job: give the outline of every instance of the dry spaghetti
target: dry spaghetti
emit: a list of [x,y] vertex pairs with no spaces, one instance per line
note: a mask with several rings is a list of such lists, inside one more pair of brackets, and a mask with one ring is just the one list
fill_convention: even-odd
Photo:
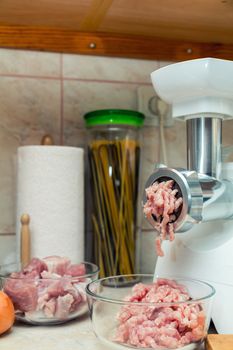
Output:
[[92,219],[94,235],[94,259],[100,268],[100,277],[119,274],[130,274],[134,273],[135,263],[135,246],[136,224],[136,213],[138,188],[139,166],[140,149],[138,142],[134,140],[125,139],[112,141],[106,140],[98,140],[92,141],[89,145],[89,162],[91,170],[91,176],[93,203]]

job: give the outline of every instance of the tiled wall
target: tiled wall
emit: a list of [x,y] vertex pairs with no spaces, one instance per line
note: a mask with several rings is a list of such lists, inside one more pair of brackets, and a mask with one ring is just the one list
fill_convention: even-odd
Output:
[[[168,63],[164,62],[140,60],[71,55],[0,49],[0,195],[0,264],[14,262],[15,250],[15,180],[16,176],[15,163],[16,148],[21,145],[39,144],[43,135],[48,133],[52,135],[56,144],[60,144],[83,147],[85,143],[85,130],[83,120],[83,116],[85,112],[96,109],[113,108],[137,109],[137,87],[142,86],[150,86],[150,72]],[[166,129],[165,134],[168,153],[168,164],[176,166],[185,166],[185,124],[177,122],[173,127]],[[144,136],[142,172],[142,182],[147,178],[159,156],[159,128],[150,126],[143,129]],[[140,263],[142,272],[147,272],[153,271],[156,257],[154,251],[154,234],[149,225],[144,221],[142,222]],[[233,128],[232,122],[227,122],[225,129],[225,143],[230,145]]]

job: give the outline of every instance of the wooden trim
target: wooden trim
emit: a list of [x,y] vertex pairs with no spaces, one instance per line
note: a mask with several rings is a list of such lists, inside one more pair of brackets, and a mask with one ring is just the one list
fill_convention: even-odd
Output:
[[170,40],[153,37],[134,36],[126,35],[120,35],[108,33],[91,33],[60,29],[60,28],[37,27],[13,26],[0,26],[0,47],[7,48],[38,50],[56,52],[71,53],[93,55],[136,58],[145,59],[161,60],[178,61],[203,57],[213,57],[233,60],[233,44],[210,43],[192,42],[184,41]]

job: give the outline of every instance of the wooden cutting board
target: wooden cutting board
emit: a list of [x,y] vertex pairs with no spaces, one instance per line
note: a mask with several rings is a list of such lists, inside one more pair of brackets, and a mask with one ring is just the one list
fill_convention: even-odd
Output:
[[206,345],[206,350],[233,350],[233,335],[228,335],[214,334],[210,334],[207,336]]

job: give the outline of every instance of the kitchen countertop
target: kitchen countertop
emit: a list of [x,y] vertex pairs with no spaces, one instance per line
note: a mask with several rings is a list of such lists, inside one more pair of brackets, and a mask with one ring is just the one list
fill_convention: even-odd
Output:
[[88,315],[83,317],[60,325],[48,326],[34,326],[16,322],[10,331],[0,336],[0,350],[67,350],[108,350],[111,348],[104,345],[98,340],[93,331],[91,322]]
[[[28,325],[18,322],[16,322],[10,331],[0,336],[0,350],[78,350],[108,350],[113,348],[103,344],[95,335],[93,331],[91,321],[88,315],[86,315],[78,319],[60,325],[48,326],[38,326]],[[211,327],[208,333],[215,333],[215,329]]]

